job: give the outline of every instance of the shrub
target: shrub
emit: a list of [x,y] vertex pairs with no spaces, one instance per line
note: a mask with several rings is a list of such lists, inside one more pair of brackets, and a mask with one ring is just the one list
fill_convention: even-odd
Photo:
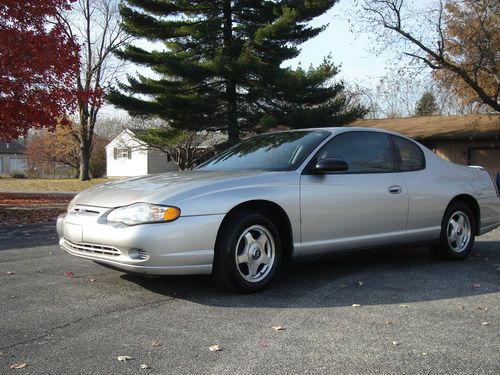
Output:
[[11,179],[12,178],[16,178],[20,179],[22,178],[26,178],[26,175],[24,173],[20,172],[14,172],[10,174]]

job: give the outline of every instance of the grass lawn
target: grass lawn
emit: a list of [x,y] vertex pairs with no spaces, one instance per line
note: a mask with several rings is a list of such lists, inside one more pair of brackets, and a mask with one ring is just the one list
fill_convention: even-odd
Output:
[[106,178],[94,179],[90,181],[86,181],[82,182],[77,179],[24,179],[0,178],[0,191],[23,192],[36,192],[53,191],[74,192],[78,192],[98,184],[107,182],[112,180]]

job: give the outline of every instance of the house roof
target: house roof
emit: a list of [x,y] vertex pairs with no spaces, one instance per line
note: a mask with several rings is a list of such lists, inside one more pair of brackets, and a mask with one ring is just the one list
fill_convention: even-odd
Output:
[[16,141],[13,140],[8,142],[0,141],[0,154],[24,154],[25,152],[25,146],[20,143]]
[[[227,135],[220,131],[213,131],[215,132],[210,132],[208,137],[207,137],[200,143],[199,147],[203,149],[204,148],[208,148],[212,147],[216,144],[220,143],[227,140]],[[150,129],[144,129],[126,128],[121,132],[112,140],[106,145],[106,148],[112,144],[113,144],[115,140],[119,138],[125,133],[131,135],[132,137],[146,133]],[[196,133],[205,136],[207,133],[207,131],[203,130]]]
[[466,139],[500,139],[500,115],[495,114],[489,115],[446,116],[413,117],[409,118],[379,119],[367,119],[359,120],[349,125],[353,127],[380,128],[400,133],[414,139],[425,140]]

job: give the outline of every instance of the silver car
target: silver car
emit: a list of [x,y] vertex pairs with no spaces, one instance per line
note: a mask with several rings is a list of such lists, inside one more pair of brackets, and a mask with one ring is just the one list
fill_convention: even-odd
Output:
[[443,160],[422,145],[401,135],[376,129],[351,128],[297,130],[259,135],[238,144],[191,171],[147,176],[103,184],[82,192],[71,201],[66,214],[58,217],[57,226],[61,247],[70,254],[129,272],[158,275],[211,274],[222,284],[244,292],[258,291],[269,283],[286,258],[388,246],[418,244],[429,245],[437,257],[453,260],[462,259],[472,251],[475,237],[495,229],[500,223],[500,200],[497,189],[487,172],[481,168],[456,165]]

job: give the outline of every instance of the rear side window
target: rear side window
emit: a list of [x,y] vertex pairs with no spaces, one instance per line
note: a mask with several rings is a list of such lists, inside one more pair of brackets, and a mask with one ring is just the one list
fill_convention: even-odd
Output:
[[401,137],[393,136],[393,140],[399,153],[400,157],[400,169],[402,172],[415,171],[421,170],[425,168],[425,158],[423,153],[421,149],[418,145],[411,141]]
[[339,173],[383,173],[396,171],[396,164],[392,148],[387,134],[376,132],[354,131],[340,134],[336,136],[319,151],[315,160],[319,160],[325,158],[333,158],[345,161],[349,166],[349,170]]

